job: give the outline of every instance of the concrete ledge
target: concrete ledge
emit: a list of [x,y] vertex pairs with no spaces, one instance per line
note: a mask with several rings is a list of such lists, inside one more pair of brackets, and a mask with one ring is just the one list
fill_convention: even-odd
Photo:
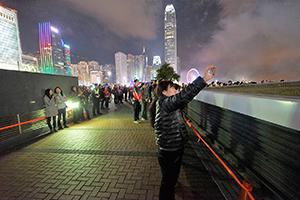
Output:
[[300,131],[300,124],[298,119],[300,118],[300,98],[294,97],[282,97],[262,95],[258,95],[239,93],[222,92],[202,91],[194,98],[200,101],[233,111],[266,121],[280,125],[286,127]]

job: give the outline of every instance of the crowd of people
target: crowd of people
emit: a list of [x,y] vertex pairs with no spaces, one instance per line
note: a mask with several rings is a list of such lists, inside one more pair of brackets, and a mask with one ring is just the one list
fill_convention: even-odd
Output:
[[[148,114],[147,110],[154,96],[154,89],[158,81],[153,81],[150,83],[141,83],[137,80],[135,80],[135,85],[131,87],[119,84],[109,85],[95,84],[89,87],[85,86],[73,86],[67,97],[60,87],[56,87],[54,90],[50,89],[45,90],[44,101],[47,123],[51,133],[56,132],[61,129],[68,128],[66,116],[67,106],[67,101],[72,102],[72,105],[78,105],[72,107],[73,111],[73,121],[75,124],[81,121],[89,120],[93,117],[104,114],[100,111],[106,110],[110,110],[109,103],[121,104],[125,101],[126,102],[132,103],[134,112],[134,123],[140,123],[141,121],[148,120]],[[141,112],[141,118],[139,117]]]
[[[178,179],[184,150],[184,146],[187,141],[187,132],[183,116],[182,111],[191,100],[205,87],[207,87],[207,81],[216,76],[216,74],[211,75],[209,71],[217,68],[211,65],[206,68],[203,77],[199,77],[190,84],[180,86],[170,81],[161,80],[148,83],[141,83],[136,79],[133,87],[128,87],[120,85],[106,86],[99,84],[89,88],[85,86],[77,87],[72,87],[70,97],[71,101],[79,103],[73,110],[74,124],[80,120],[84,121],[83,108],[86,112],[87,118],[90,119],[89,107],[92,107],[93,116],[102,115],[101,110],[109,110],[109,104],[112,100],[113,95],[115,104],[123,104],[123,101],[128,101],[132,103],[134,112],[134,123],[138,124],[143,120],[148,120],[148,108],[149,104],[150,123],[155,130],[156,138],[156,143],[159,148],[158,157],[158,161],[161,168],[162,177],[159,195],[159,199],[175,200],[174,189]],[[57,132],[56,125],[56,117],[58,114],[58,120],[57,124],[60,130],[68,127],[66,119],[66,102],[68,99],[63,92],[60,87],[56,87],[53,92],[50,88],[45,91],[44,101],[46,108],[46,112],[47,124],[52,132]],[[61,123],[61,115],[63,119],[64,128]]]

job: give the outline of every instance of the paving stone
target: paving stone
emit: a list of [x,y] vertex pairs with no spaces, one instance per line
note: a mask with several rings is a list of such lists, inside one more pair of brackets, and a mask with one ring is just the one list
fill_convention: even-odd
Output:
[[[70,128],[61,130],[55,134],[50,135],[25,147],[0,157],[0,199],[81,199],[120,199],[158,200],[158,196],[161,177],[159,165],[157,159],[157,147],[155,143],[155,134],[148,121],[138,124],[133,123],[132,105],[125,103],[117,107],[117,110],[113,109],[94,119],[77,124],[70,124]],[[187,152],[188,154],[184,161],[179,180],[183,184],[176,191],[176,198],[192,200],[201,197],[205,199],[222,198],[218,189],[194,152]],[[202,171],[200,175],[194,175],[198,168]]]

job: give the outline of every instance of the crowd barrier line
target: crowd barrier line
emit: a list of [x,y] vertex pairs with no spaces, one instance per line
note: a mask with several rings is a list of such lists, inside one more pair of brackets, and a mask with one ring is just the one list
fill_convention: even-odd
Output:
[[246,191],[248,195],[251,200],[255,200],[255,199],[250,192],[238,179],[234,174],[229,168],[222,160],[212,149],[204,140],[197,131],[186,118],[187,117],[183,116],[184,118],[184,119],[188,125],[195,133],[198,137],[198,143],[201,140],[214,155],[219,161],[228,172],[242,188]]
[[[31,120],[23,122],[8,126],[0,128],[0,131],[6,129],[22,125],[27,124],[32,122],[41,120],[46,118],[46,116],[45,116]],[[68,109],[67,113],[71,111],[73,109],[69,110]]]

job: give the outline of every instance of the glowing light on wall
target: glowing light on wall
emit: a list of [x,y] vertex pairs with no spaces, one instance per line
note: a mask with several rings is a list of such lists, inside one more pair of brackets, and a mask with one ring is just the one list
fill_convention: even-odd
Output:
[[51,26],[51,30],[57,33],[58,33],[58,30],[55,28]]

